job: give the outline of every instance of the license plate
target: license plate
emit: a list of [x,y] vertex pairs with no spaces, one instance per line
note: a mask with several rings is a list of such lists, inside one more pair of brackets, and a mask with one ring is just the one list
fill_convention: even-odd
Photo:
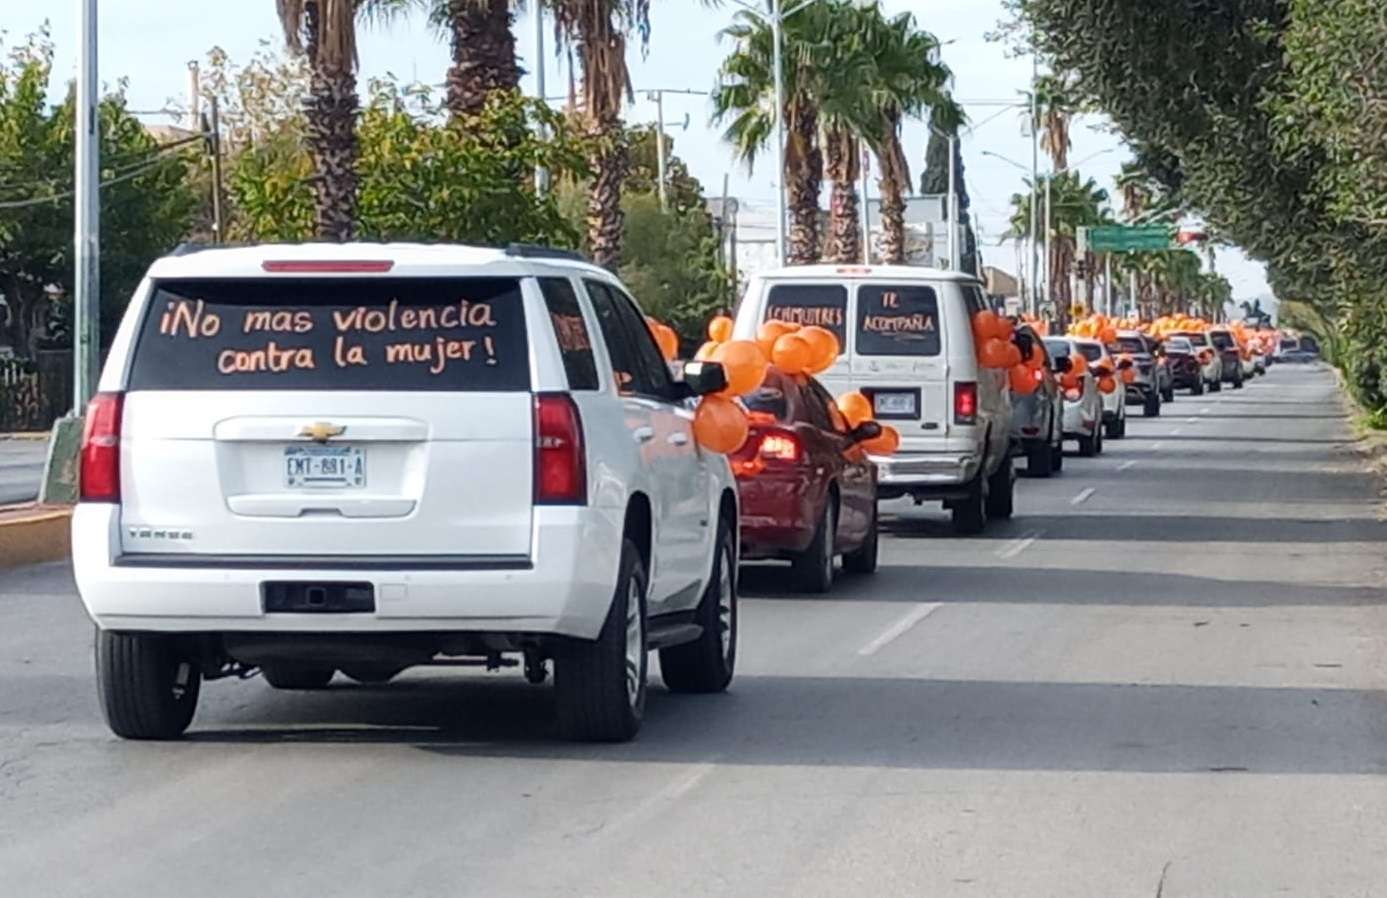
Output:
[[917,394],[910,392],[875,392],[873,396],[873,405],[876,416],[881,417],[914,417],[918,416],[917,399]]
[[315,488],[359,488],[364,486],[366,481],[365,454],[363,449],[355,447],[318,446],[291,446],[284,449],[285,475],[286,487]]

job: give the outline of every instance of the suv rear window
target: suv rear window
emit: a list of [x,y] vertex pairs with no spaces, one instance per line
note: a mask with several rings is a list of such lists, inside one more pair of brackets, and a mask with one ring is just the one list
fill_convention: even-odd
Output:
[[588,331],[576,293],[568,279],[547,277],[538,279],[560,351],[570,390],[597,390],[599,385],[597,370]]
[[1117,351],[1123,353],[1137,354],[1146,353],[1149,351],[1146,344],[1142,339],[1134,337],[1119,337],[1114,345]]
[[921,285],[864,285],[859,289],[857,307],[858,326],[856,347],[858,355],[893,356],[936,356],[941,350],[939,329],[937,296],[933,288]]
[[337,390],[528,391],[530,387],[528,342],[519,280],[512,278],[339,278],[273,279],[165,280],[157,283],[136,343],[130,379],[130,390]]
[[1210,333],[1210,338],[1215,347],[1221,350],[1226,349],[1234,348],[1234,342],[1231,336],[1225,332],[1214,331]]
[[1103,350],[1101,346],[1090,343],[1077,343],[1079,350],[1085,357],[1088,362],[1098,362],[1103,356]]
[[847,289],[841,285],[823,284],[783,284],[772,286],[768,293],[764,320],[779,320],[806,326],[817,325],[833,331],[841,346],[845,345],[846,325]]

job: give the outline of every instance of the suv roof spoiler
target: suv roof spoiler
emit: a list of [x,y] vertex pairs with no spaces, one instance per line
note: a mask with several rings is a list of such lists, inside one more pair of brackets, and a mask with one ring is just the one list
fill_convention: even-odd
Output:
[[506,246],[505,254],[512,257],[532,259],[558,259],[572,261],[583,262],[591,264],[591,260],[584,254],[578,251],[552,247],[536,244],[513,242]]

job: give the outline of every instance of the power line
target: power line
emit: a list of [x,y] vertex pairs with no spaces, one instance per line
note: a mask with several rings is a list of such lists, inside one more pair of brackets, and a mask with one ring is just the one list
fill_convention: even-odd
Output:
[[[0,201],[0,210],[16,209],[30,207],[68,199],[74,196],[76,190],[67,190],[45,196],[16,201]],[[126,174],[110,178],[101,182],[102,188],[134,179],[155,169],[162,163],[163,159],[157,159],[147,163],[144,167]]]
[[[200,135],[163,145],[155,150],[144,153],[145,158],[137,162],[113,167],[111,181],[135,169],[140,169],[140,173],[151,169],[164,160],[171,152],[192,143],[204,140],[203,136]],[[26,190],[41,187],[48,187],[58,182],[54,179],[24,183],[0,184],[0,191]],[[17,208],[16,206],[0,204],[0,208]],[[49,199],[38,199],[38,202],[47,202]],[[10,201],[14,202],[29,202],[27,201]]]

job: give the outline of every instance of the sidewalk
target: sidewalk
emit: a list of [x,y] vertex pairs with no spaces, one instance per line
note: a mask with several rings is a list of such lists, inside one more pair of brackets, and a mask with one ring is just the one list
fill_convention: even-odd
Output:
[[60,560],[68,557],[70,552],[69,521],[72,509],[67,506],[45,506],[30,504],[0,507],[0,570],[25,565]]

